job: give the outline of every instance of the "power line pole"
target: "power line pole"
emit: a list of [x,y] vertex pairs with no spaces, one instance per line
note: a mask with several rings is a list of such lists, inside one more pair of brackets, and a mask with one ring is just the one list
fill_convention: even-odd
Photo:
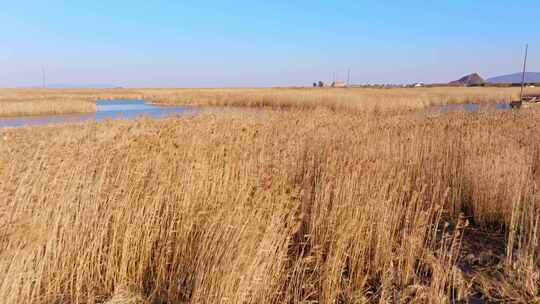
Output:
[[44,90],[46,87],[46,80],[45,69],[46,68],[42,67],[42,86]]
[[520,101],[524,100],[523,99],[523,95],[525,82],[526,68],[528,52],[528,44],[526,44],[525,52],[525,56],[523,65],[523,69],[521,86],[520,97]]

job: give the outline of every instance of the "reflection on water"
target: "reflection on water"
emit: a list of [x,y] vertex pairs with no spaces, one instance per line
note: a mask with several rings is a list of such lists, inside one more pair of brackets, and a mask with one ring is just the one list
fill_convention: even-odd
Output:
[[134,119],[141,117],[162,118],[181,115],[193,112],[193,110],[185,107],[166,107],[149,104],[142,100],[116,100],[114,101],[102,100],[96,102],[97,108],[97,112],[88,114],[75,114],[63,115],[41,116],[32,116],[8,118],[0,118],[0,128],[5,127],[39,126],[94,121],[114,120],[123,119],[127,120]]

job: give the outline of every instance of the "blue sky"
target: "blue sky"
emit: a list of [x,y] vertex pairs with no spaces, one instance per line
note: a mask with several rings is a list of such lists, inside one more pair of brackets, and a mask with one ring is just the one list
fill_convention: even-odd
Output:
[[478,72],[487,77],[516,72],[520,69],[524,44],[530,43],[530,71],[540,71],[540,0],[504,1],[392,1],[272,1],[131,1],[5,1],[0,12],[0,87],[34,86],[41,84],[41,66],[45,67],[48,83],[102,83],[133,87],[238,87],[307,85],[317,80],[329,81],[335,71],[340,79],[346,78],[346,70],[351,67],[353,83],[394,83],[451,81],[471,72]]

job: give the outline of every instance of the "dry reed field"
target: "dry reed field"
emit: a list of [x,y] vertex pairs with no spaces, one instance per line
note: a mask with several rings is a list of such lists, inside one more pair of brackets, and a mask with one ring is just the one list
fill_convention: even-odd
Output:
[[[373,110],[394,111],[411,110],[447,104],[476,103],[508,103],[519,98],[519,88],[468,87],[436,87],[434,88],[411,88],[377,89],[354,88],[334,89],[330,88],[316,89],[295,88],[283,89],[178,89],[174,90],[164,89],[146,89],[141,92],[145,99],[164,104],[175,104],[205,106],[224,106],[291,109],[311,109],[319,107],[328,108],[332,110],[353,110],[358,111]],[[529,89],[530,92],[540,92],[540,89]]]
[[0,117],[26,116],[35,115],[51,115],[81,113],[91,113],[96,111],[96,107],[95,100],[100,99],[131,98],[140,98],[140,94],[124,90],[64,90],[48,89],[44,90],[36,89],[0,89]]
[[[0,297],[2,303],[110,303],[455,303],[532,303],[540,300],[539,238],[540,112],[533,110],[441,114],[418,111],[340,111],[341,107],[325,106],[262,111],[227,110],[193,117],[34,128],[0,130]],[[165,102],[177,102],[193,91],[170,92]],[[229,91],[211,91],[206,105],[212,102],[213,94],[229,95]],[[350,93],[323,91],[320,96]],[[431,99],[421,97],[417,104],[424,104]],[[289,90],[278,100],[289,100]],[[146,96],[165,94],[145,91]],[[226,98],[214,104],[228,105]]]
[[[441,87],[437,88],[391,89],[322,89],[300,88],[248,89],[138,89],[72,90],[0,89],[0,117],[14,116],[86,113],[96,111],[95,101],[99,99],[142,99],[159,104],[211,107],[230,107],[294,109],[310,110],[317,108],[327,108],[333,110],[362,111],[397,111],[414,110],[446,104],[477,103],[507,103],[518,98],[520,88],[480,88]],[[540,93],[540,89],[529,89],[530,92]]]

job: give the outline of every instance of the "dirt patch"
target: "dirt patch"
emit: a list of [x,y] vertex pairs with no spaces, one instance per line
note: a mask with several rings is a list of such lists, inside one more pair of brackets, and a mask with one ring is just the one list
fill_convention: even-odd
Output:
[[463,236],[459,260],[457,265],[463,272],[467,276],[472,276],[482,269],[487,267],[491,268],[503,262],[506,255],[506,242],[505,235],[502,233],[488,231],[473,227],[466,230]]

